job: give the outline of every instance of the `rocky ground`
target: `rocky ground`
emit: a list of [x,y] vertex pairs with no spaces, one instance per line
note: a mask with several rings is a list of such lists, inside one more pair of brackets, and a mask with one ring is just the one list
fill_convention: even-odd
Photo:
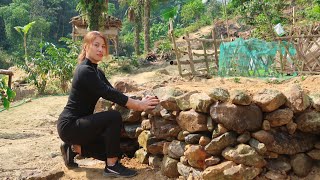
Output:
[[[70,170],[64,167],[63,162],[59,148],[60,140],[56,131],[56,121],[67,100],[67,96],[48,96],[46,97],[34,98],[29,102],[24,101],[13,102],[13,106],[10,110],[0,112],[0,179],[34,179],[41,177],[51,179],[103,179],[102,172],[104,167],[104,163],[91,159],[78,159],[80,166],[78,169]],[[150,89],[157,86],[169,86],[178,87],[185,90],[196,90],[205,92],[214,87],[220,87],[228,89],[244,89],[252,93],[265,88],[282,90],[293,84],[298,83],[309,94],[319,93],[320,76],[309,76],[297,77],[286,80],[277,79],[229,78],[214,77],[210,79],[198,78],[180,78],[177,74],[177,66],[172,66],[160,65],[154,64],[147,69],[136,74],[115,76],[111,80],[113,83],[120,79],[125,79],[129,78],[135,81],[139,90]],[[138,170],[139,175],[132,179],[166,179],[159,170],[143,164],[139,164],[136,159],[125,158],[121,161],[127,166]],[[318,170],[316,168],[307,179],[315,179],[320,178]],[[162,69],[155,68],[155,66],[159,67]]]

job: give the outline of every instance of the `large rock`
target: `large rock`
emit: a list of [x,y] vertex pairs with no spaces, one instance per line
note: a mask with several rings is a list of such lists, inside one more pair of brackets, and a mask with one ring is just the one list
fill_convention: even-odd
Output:
[[[136,111],[128,109],[117,104],[116,103],[113,107],[114,110],[119,111],[122,117],[122,121],[125,122],[131,122],[129,123],[135,122],[139,122],[141,119],[141,111]],[[134,96],[133,98],[135,98]],[[138,97],[137,99],[139,99]]]
[[178,160],[173,159],[167,156],[164,156],[162,163],[161,170],[162,174],[170,178],[177,178],[179,175],[178,169],[177,168]]
[[223,172],[227,169],[237,165],[237,164],[231,161],[226,161],[214,166],[211,166],[205,169],[202,173],[202,178],[205,180],[212,180],[216,179],[221,180],[225,178]]
[[231,91],[231,94],[230,99],[233,104],[240,105],[250,105],[252,101],[252,98],[247,92],[239,90],[233,90],[235,91]]
[[231,161],[227,161],[222,163],[215,166],[208,167],[202,174],[202,179],[207,180],[248,180],[253,179],[257,176],[259,175],[262,170],[259,168],[244,166],[246,165],[240,164],[238,165]]
[[295,113],[304,111],[306,109],[310,106],[310,99],[308,96],[302,89],[299,84],[295,84],[287,89],[285,93],[287,100],[286,105],[295,112]]
[[291,165],[295,174],[301,177],[303,177],[307,176],[312,169],[313,165],[312,159],[308,156],[303,153],[302,153],[294,155],[291,159]]
[[167,95],[167,96],[162,97],[162,99],[160,101],[160,105],[165,109],[171,111],[180,111],[180,109],[178,105],[177,104],[175,97]]
[[315,110],[319,112],[320,112],[320,94],[313,94],[311,95],[310,96],[310,97],[312,101],[312,105]]
[[213,101],[206,93],[195,93],[190,96],[190,104],[191,108],[198,112],[202,112],[207,113],[209,112],[210,105],[214,102]]
[[286,100],[286,98],[280,91],[271,89],[264,89],[253,96],[253,100],[255,104],[256,104],[261,108],[263,112],[269,112],[273,111],[277,109],[284,104],[285,104]]
[[202,171],[199,169],[188,166],[183,164],[184,163],[178,162],[177,167],[179,174],[181,175],[185,178],[189,177],[190,173],[195,179],[201,179],[201,175]]
[[177,141],[178,140],[173,140],[170,144],[168,148],[168,156],[174,159],[180,159],[180,157],[184,155],[184,152],[186,144],[185,142]]
[[296,119],[297,127],[297,128],[303,132],[306,132],[316,134],[320,134],[320,112],[316,111],[307,111],[302,114]]
[[288,124],[291,120],[292,122],[293,115],[293,111],[287,108],[285,109],[279,109],[272,112],[266,114],[265,119],[269,121],[272,128],[273,127],[280,126]]
[[291,135],[287,132],[279,130],[272,129],[268,132],[262,130],[258,132],[252,134],[252,137],[256,138],[258,141],[264,143],[269,151],[275,152],[279,154],[286,154],[291,155],[299,153],[308,151],[312,149],[314,145],[316,140],[316,136],[314,135],[305,133],[297,132],[292,135]]
[[165,139],[176,138],[179,133],[181,130],[181,129],[175,121],[168,121],[158,117],[154,117],[150,119],[151,125],[151,131],[150,129],[151,134],[160,139]]
[[182,129],[187,131],[192,132],[207,131],[207,116],[203,114],[199,113],[192,109],[188,111],[186,111],[180,112],[180,113],[177,119],[177,122]]
[[230,97],[229,93],[226,89],[220,88],[215,88],[211,90],[210,90],[208,94],[210,98],[214,100],[215,101],[219,101],[224,102],[228,101],[229,97]]
[[207,145],[205,147],[206,152],[213,155],[221,155],[219,154],[223,151],[222,150],[229,146],[234,146],[232,145],[236,144],[237,136],[234,132],[228,132],[224,134],[223,134],[220,136],[211,140],[211,142]]
[[210,107],[210,114],[213,120],[219,123],[223,124],[223,126],[229,130],[233,130],[239,133],[242,133],[246,131],[255,131],[260,129],[262,125],[262,113],[260,109],[260,108],[253,104],[251,105],[245,106],[241,106],[227,103],[223,103],[218,105],[214,105]]
[[190,144],[184,153],[184,155],[188,161],[188,162],[191,166],[196,168],[203,169],[205,168],[205,159],[209,156],[206,152],[202,146],[198,145],[191,145]]
[[176,97],[175,100],[176,98],[176,102],[179,108],[183,111],[185,111],[191,109],[190,102],[190,96],[193,94],[198,93],[198,91],[191,91]]
[[134,91],[138,91],[139,89],[137,83],[135,81],[127,79],[123,79],[125,80],[120,80],[115,82],[114,84],[114,88],[123,93],[133,92]]
[[267,164],[266,166],[268,170],[273,171],[286,172],[286,173],[290,171],[292,167],[291,168],[290,160],[285,156],[280,156],[279,158],[273,159],[269,159]]
[[263,157],[256,152],[254,148],[250,147],[249,145],[243,144],[239,144],[235,148],[227,147],[224,151],[223,149],[222,156],[226,159],[232,161],[238,164],[243,164],[248,166],[252,166],[260,168],[264,167],[266,164],[266,162]]

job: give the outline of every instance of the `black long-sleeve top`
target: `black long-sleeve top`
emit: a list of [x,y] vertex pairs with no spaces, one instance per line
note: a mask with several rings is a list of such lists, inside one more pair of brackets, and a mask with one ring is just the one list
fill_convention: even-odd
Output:
[[97,64],[92,63],[89,59],[85,59],[82,63],[77,66],[72,82],[72,86],[71,90],[67,104],[64,109],[59,118],[60,121],[71,121],[88,115],[93,114],[95,106],[99,98],[101,97],[107,100],[109,100],[123,106],[127,103],[128,97],[122,93],[113,88],[112,86],[106,78],[103,72],[97,68]]

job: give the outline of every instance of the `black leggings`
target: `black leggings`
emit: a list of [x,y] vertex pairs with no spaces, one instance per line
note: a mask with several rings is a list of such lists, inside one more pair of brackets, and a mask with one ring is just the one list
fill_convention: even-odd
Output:
[[105,161],[107,159],[105,158],[118,157],[121,155],[120,144],[120,136],[122,125],[122,119],[121,114],[117,111],[105,111],[80,118],[73,122],[66,125],[61,131],[61,127],[59,130],[59,124],[58,127],[59,135],[63,141],[69,144],[81,145],[81,155],[85,157],[93,157],[93,158]]

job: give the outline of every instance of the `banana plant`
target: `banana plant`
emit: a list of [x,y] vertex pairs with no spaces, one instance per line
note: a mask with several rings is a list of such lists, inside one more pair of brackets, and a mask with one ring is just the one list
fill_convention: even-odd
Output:
[[25,54],[25,58],[27,61],[27,35],[30,29],[35,23],[35,21],[34,21],[32,22],[31,22],[28,24],[22,27],[23,26],[18,26],[14,27],[15,30],[20,33],[23,37],[24,45],[23,43]]

